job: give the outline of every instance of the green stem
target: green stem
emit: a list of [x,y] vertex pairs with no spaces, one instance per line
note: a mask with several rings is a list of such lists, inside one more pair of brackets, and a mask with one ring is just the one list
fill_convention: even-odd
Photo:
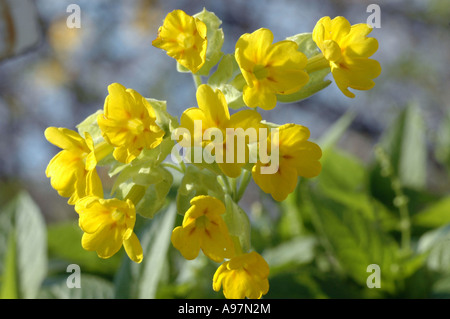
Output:
[[404,194],[400,180],[395,174],[392,165],[391,161],[388,155],[383,148],[379,146],[375,148],[375,154],[380,164],[381,168],[381,174],[384,176],[389,178],[391,182],[391,185],[395,195],[394,202],[394,206],[399,209],[400,222],[401,242],[401,250],[406,253],[409,253],[411,249],[411,223],[409,214],[408,203],[408,197]]
[[306,73],[310,73],[330,67],[329,61],[323,56],[323,52],[318,54],[312,57],[307,60],[307,64],[305,68]]
[[126,195],[125,200],[129,199],[134,203],[135,207],[143,197],[145,193],[146,188],[144,186],[136,184],[134,184]]
[[235,202],[238,203],[243,196],[248,185],[251,179],[251,172],[248,170],[244,170],[244,172],[241,179],[238,190],[237,190],[235,198]]
[[[179,168],[180,168],[182,173],[185,173],[186,171],[186,166],[182,158],[178,152],[177,150],[175,153],[175,154],[177,161],[178,162],[180,166]],[[174,163],[173,165],[175,165]]]
[[225,192],[231,196],[232,196],[233,192],[233,190],[228,179],[228,177],[223,174],[219,175],[218,176],[219,181],[225,189]]
[[298,191],[301,191],[300,196],[303,201],[305,209],[309,214],[313,226],[315,230],[318,237],[320,243],[324,249],[330,264],[339,275],[343,276],[344,272],[341,266],[335,257],[336,255],[335,251],[328,237],[325,229],[322,222],[321,218],[313,201],[310,194],[309,183],[306,182],[302,183],[300,181]]
[[95,146],[94,151],[95,157],[97,161],[98,162],[99,162],[111,153],[114,149],[114,147],[105,141],[103,141]]
[[202,84],[202,80],[200,75],[192,74],[195,86],[197,88]]
[[406,253],[410,251],[411,237],[411,223],[409,214],[408,203],[408,199],[403,192],[400,181],[397,177],[392,176],[391,181],[392,187],[395,193],[394,204],[399,210],[400,219],[401,241],[401,249]]
[[181,167],[176,165],[176,164],[165,162],[160,164],[162,165],[162,166],[171,168],[181,173],[184,173],[184,171]]
[[237,188],[237,178],[230,178],[229,181],[230,179],[230,184],[232,192],[232,197],[235,202],[236,202]]

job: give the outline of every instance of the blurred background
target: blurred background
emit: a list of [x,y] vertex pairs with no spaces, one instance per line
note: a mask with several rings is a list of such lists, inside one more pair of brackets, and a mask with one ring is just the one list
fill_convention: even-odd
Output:
[[[378,39],[379,49],[373,57],[381,63],[383,72],[375,81],[377,85],[370,91],[355,91],[356,99],[346,98],[333,83],[326,89],[300,103],[284,104],[277,107],[275,111],[262,111],[263,118],[270,122],[281,123],[292,122],[310,127],[312,140],[319,140],[332,124],[349,110],[355,111],[356,116],[339,141],[339,147],[364,163],[370,163],[374,158],[373,148],[383,134],[408,105],[416,105],[424,125],[416,129],[423,131],[426,141],[426,190],[435,194],[448,194],[450,189],[448,175],[449,158],[450,70],[450,6],[447,0],[343,1],[257,0],[134,0],[130,1],[82,0],[0,0],[0,207],[4,206],[12,196],[20,190],[25,189],[37,204],[48,225],[76,218],[73,208],[51,188],[49,181],[45,176],[45,169],[49,161],[59,150],[45,140],[44,131],[49,126],[73,128],[89,115],[102,108],[109,83],[118,82],[139,92],[144,96],[167,101],[168,112],[177,117],[188,107],[196,106],[194,85],[190,74],[177,73],[175,61],[151,44],[166,14],[175,9],[181,9],[192,15],[205,8],[220,17],[225,37],[223,53],[232,53],[239,35],[264,27],[271,29],[277,41],[298,33],[312,32],[317,20],[324,16],[344,16],[353,24],[365,22],[371,13],[366,11],[369,4],[376,3],[381,7],[381,28],[375,28],[370,35]],[[81,10],[81,28],[67,28],[66,21],[71,13],[66,11],[70,4],[78,4]],[[252,183],[243,203],[246,211],[253,209],[260,199]]]

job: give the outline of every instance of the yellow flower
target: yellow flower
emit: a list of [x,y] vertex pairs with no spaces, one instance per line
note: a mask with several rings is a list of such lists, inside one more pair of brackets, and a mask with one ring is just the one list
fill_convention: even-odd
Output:
[[245,34],[240,37],[236,44],[235,56],[241,71],[246,81],[243,91],[243,99],[247,106],[252,107],[260,107],[266,110],[273,109],[276,105],[277,100],[276,95],[290,94],[296,92],[308,82],[309,78],[308,74],[304,71],[307,61],[306,56],[297,50],[298,46],[295,42],[287,40],[282,41],[272,44],[273,40],[273,36],[272,31],[262,28],[250,34]]
[[181,10],[174,10],[167,15],[162,25],[158,30],[158,34],[157,39],[153,40],[152,45],[166,51],[168,55],[177,60],[180,64],[188,69],[194,74],[202,67],[205,62],[206,58],[207,40],[206,36],[207,30],[206,25],[202,21],[187,14]]
[[82,246],[85,250],[92,251],[96,251],[100,258],[109,258],[119,251],[123,244],[128,257],[135,262],[140,263],[143,258],[143,252],[139,240],[133,231],[136,218],[135,207],[131,200],[124,201],[117,199],[105,199],[94,196],[89,196],[78,201],[75,206],[75,209],[79,215],[79,225],[84,233],[82,237]]
[[325,59],[328,60],[331,71],[338,87],[347,97],[354,98],[356,95],[348,90],[349,87],[358,90],[370,90],[375,84],[372,79],[378,77],[381,72],[381,67],[378,61],[369,58],[378,50],[378,43],[376,39],[367,36],[372,30],[371,26],[362,23],[360,24],[352,25],[343,17],[337,17],[332,20],[328,17],[323,17],[317,22],[312,35],[313,39],[321,51]]
[[115,147],[113,155],[119,161],[125,163],[129,163],[139,155],[143,149],[150,149],[154,148],[160,144],[164,136],[164,132],[156,123],[156,115],[150,103],[136,91],[132,89],[127,89],[122,85],[118,83],[114,83],[108,86],[109,95],[105,98],[104,113],[99,114],[97,120],[103,136],[107,142]]
[[[215,92],[210,86],[204,84],[199,86],[196,95],[198,104],[198,108],[190,108],[184,111],[180,120],[180,127],[189,130],[192,145],[205,147],[212,142],[202,136],[207,129],[211,132],[216,130],[217,135],[221,135],[222,143],[214,140],[217,147],[214,149],[216,162],[224,174],[230,177],[236,177],[240,175],[242,166],[244,166],[249,157],[248,148],[248,144],[256,141],[258,133],[258,129],[263,126],[261,123],[262,117],[256,110],[242,110],[230,116],[226,100],[222,92],[216,88]],[[244,148],[240,147],[239,141],[245,138],[246,130],[248,139],[244,142]],[[195,129],[195,121],[200,121],[201,125],[201,131]],[[254,129],[255,134],[251,134],[247,129]],[[233,143],[231,145],[231,139],[233,139]],[[226,133],[229,128],[229,134]]]
[[234,247],[226,225],[221,215],[225,213],[225,206],[220,200],[210,196],[201,195],[194,197],[191,201],[191,206],[185,214],[182,224],[174,229],[171,238],[172,244],[186,259],[191,260],[197,257],[201,248],[205,255],[215,262],[222,262],[224,258],[230,258],[234,253]]
[[319,159],[321,158],[322,152],[318,145],[308,140],[310,133],[308,128],[300,125],[292,124],[286,124],[281,126],[270,135],[267,140],[268,153],[278,151],[278,166],[274,174],[263,173],[261,169],[274,163],[265,163],[260,160],[253,166],[252,175],[255,182],[265,193],[270,193],[275,200],[282,201],[295,189],[298,180],[298,176],[309,178],[317,176],[321,170],[321,166]]
[[46,169],[46,176],[51,179],[51,184],[54,189],[57,190],[60,196],[69,198],[68,203],[72,205],[78,200],[84,196],[93,195],[103,196],[102,184],[96,170],[97,159],[94,150],[94,144],[90,135],[86,132],[84,140],[77,132],[64,128],[49,127],[45,131],[45,136],[48,141],[62,149],[58,154],[51,159]]
[[268,276],[269,274],[269,266],[262,256],[255,252],[252,252],[236,256],[222,264],[215,273],[213,279],[213,288],[215,291],[219,291],[222,285],[224,296],[228,299],[242,299],[246,297],[250,299],[259,299],[268,292],[269,288]]

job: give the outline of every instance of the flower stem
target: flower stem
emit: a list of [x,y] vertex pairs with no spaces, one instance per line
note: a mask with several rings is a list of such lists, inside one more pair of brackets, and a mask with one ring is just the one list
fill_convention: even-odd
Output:
[[394,172],[391,161],[385,151],[382,147],[375,147],[375,154],[380,164],[381,168],[381,172],[382,176],[389,178],[391,182],[391,186],[394,192],[395,196],[393,204],[399,209],[400,223],[399,227],[401,234],[401,248],[404,253],[409,253],[411,249],[411,223],[409,214],[408,203],[408,197],[404,194],[400,180]]
[[237,190],[235,198],[235,202],[238,203],[244,194],[247,187],[251,179],[251,172],[248,170],[244,170],[244,172],[241,179],[238,190]]
[[195,86],[197,88],[202,84],[202,80],[200,75],[192,74]]
[[184,173],[184,171],[181,167],[176,165],[176,164],[165,162],[164,162],[160,164],[162,165],[162,166],[171,168],[181,173]]
[[133,203],[136,206],[142,198],[144,196],[146,188],[144,186],[136,184],[134,184],[126,195],[125,200],[130,199]]
[[224,188],[226,193],[230,195],[231,196],[233,196],[233,190],[230,184],[228,177],[223,174],[219,175],[218,176],[219,181]]
[[307,60],[307,64],[305,68],[306,73],[311,73],[330,67],[329,61],[324,57],[323,53],[320,53],[312,57]]
[[111,153],[114,149],[114,147],[105,141],[102,142],[96,145],[94,151],[97,162],[101,161],[103,159]]

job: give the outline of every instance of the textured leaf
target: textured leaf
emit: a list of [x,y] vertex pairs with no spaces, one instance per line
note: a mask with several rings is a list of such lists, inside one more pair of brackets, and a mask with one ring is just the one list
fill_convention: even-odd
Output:
[[165,270],[164,266],[167,259],[167,253],[169,248],[171,235],[174,225],[176,213],[176,208],[173,203],[167,210],[159,214],[153,219],[148,221],[138,235],[143,249],[144,257],[143,261],[139,265],[133,262],[126,257],[115,278],[115,298],[131,298],[148,299],[155,298],[159,283]]
[[10,203],[0,214],[1,227],[3,235],[2,238],[7,238],[7,244],[0,244],[0,250],[1,276],[8,279],[4,280],[0,291],[2,296],[9,297],[14,297],[27,299],[36,297],[40,287],[47,273],[47,252],[46,229],[45,222],[41,213],[38,207],[27,193],[22,192],[14,199]]
[[431,228],[437,228],[445,225],[450,223],[450,197],[447,197],[439,201],[433,203],[426,208],[422,211],[416,214],[412,217],[412,221],[414,225]]

